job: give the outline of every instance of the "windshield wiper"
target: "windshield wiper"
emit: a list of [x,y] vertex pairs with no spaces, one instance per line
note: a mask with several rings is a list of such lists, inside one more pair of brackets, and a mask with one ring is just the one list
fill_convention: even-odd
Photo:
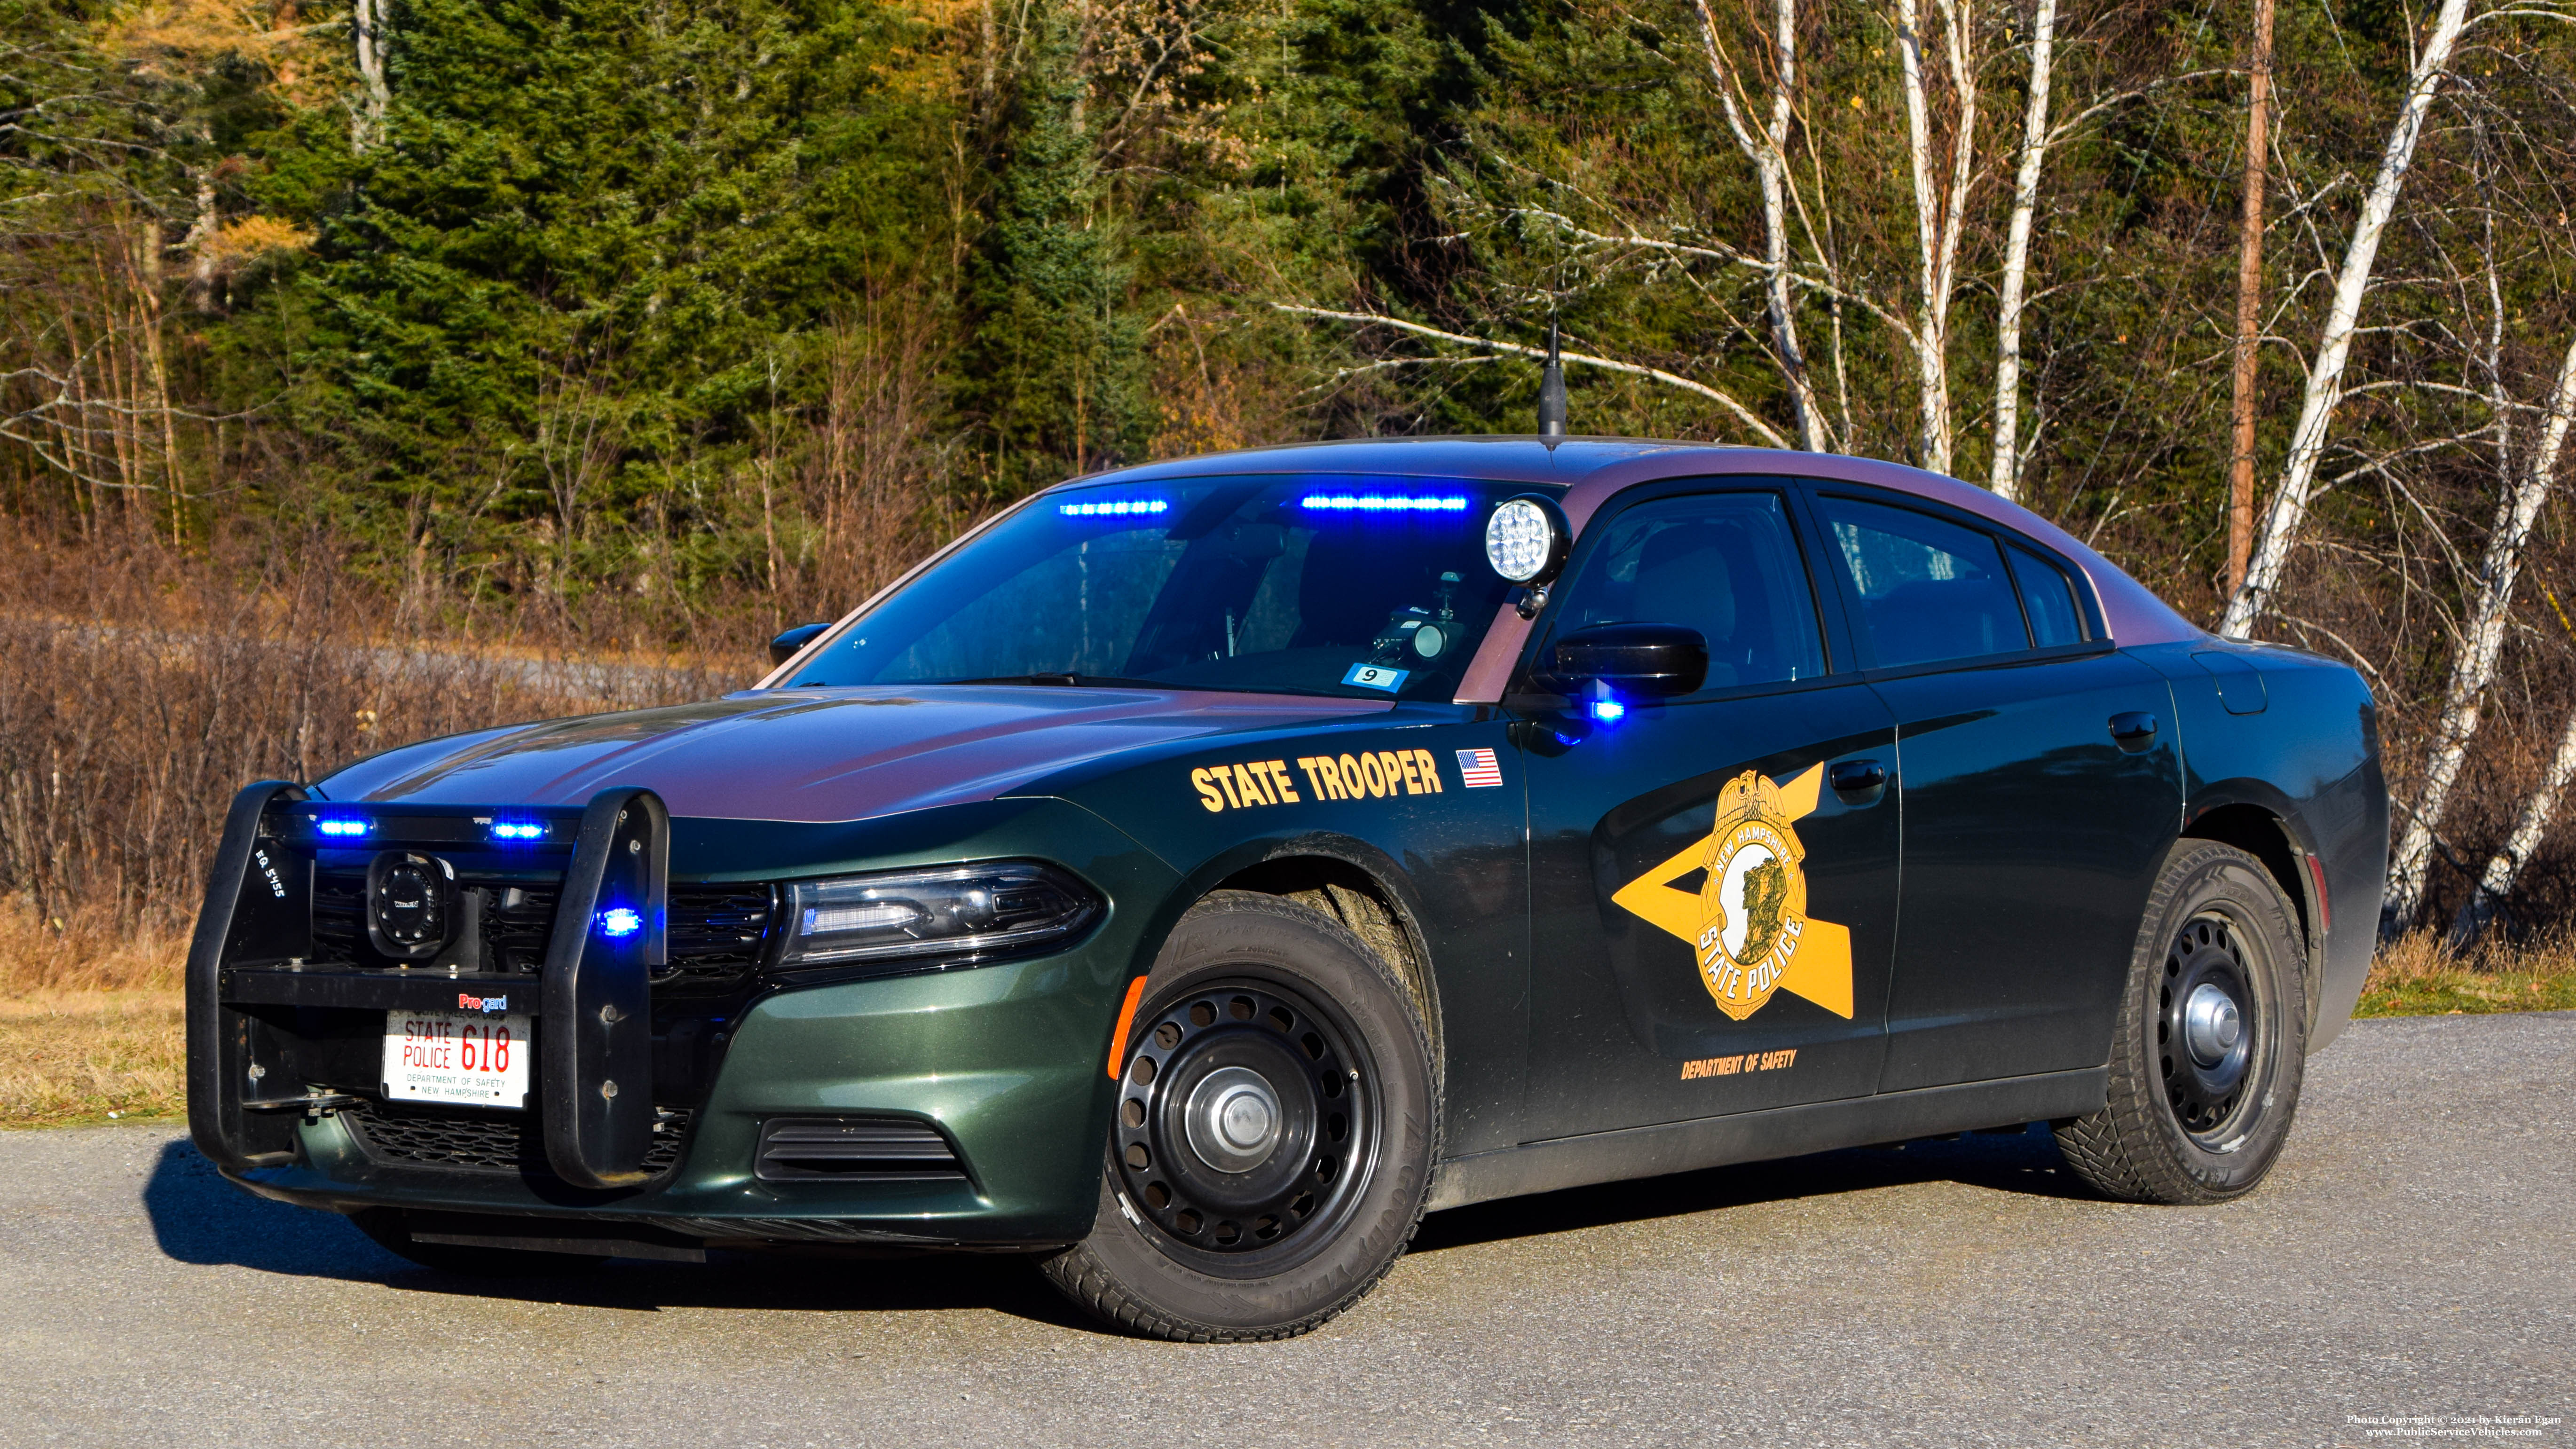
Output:
[[1021,675],[938,681],[949,685],[1033,685],[1078,688],[1098,687],[1161,690],[1191,690],[1205,687],[1126,677],[1061,673],[1035,673]]

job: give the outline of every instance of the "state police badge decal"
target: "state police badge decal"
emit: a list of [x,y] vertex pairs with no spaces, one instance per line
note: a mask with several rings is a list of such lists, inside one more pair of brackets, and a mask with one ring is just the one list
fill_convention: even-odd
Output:
[[[1823,768],[1820,763],[1782,785],[1749,770],[1729,781],[1718,795],[1711,832],[1626,884],[1612,896],[1615,904],[1693,946],[1701,981],[1725,1016],[1742,1022],[1786,990],[1849,1020],[1852,1014],[1852,961],[1848,928],[1809,917],[1804,847],[1793,826],[1816,809]],[[1670,883],[1695,867],[1705,874],[1695,894]]]

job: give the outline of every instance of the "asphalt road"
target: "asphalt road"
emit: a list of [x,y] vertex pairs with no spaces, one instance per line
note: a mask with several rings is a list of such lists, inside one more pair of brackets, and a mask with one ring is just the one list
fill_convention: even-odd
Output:
[[[2081,1197],[2041,1134],[1828,1155],[1441,1213],[1377,1295],[1312,1337],[1271,1346],[1172,1346],[1109,1337],[1069,1313],[1023,1265],[977,1258],[875,1263],[720,1256],[705,1267],[621,1263],[592,1278],[502,1293],[403,1265],[336,1218],[256,1201],[226,1186],[166,1127],[0,1133],[0,1444],[133,1446],[978,1445],[1689,1443],[2365,1445],[2374,1416],[2576,1416],[2576,1014],[2362,1022],[2312,1064],[2305,1109],[2280,1168],[2252,1198],[2211,1211],[2110,1205]],[[2563,1421],[2507,1442],[2576,1443]]]

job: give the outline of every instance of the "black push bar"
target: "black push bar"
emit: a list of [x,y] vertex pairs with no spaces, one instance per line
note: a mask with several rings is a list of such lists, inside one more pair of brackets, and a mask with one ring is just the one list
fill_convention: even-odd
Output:
[[[538,995],[538,1103],[548,1163],[567,1184],[610,1190],[640,1185],[657,1115],[652,1092],[650,976],[665,963],[670,818],[660,797],[641,787],[614,787],[592,797],[581,818],[561,890]],[[242,789],[232,803],[189,951],[186,977],[189,1119],[195,1145],[222,1170],[235,1175],[295,1161],[297,1116],[320,1102],[290,1070],[267,1071],[255,1005],[404,1007],[435,979],[393,980],[399,973],[265,969],[269,963],[298,963],[312,955],[313,856],[286,843],[299,812],[274,810],[309,798],[302,786],[265,780]]]
[[667,810],[657,795],[639,787],[618,787],[595,794],[584,812],[563,884],[545,963],[538,1030],[544,1136],[548,1161],[566,1182],[591,1189],[642,1184],[656,1115],[651,1093],[650,974],[665,963],[669,829]]
[[[221,978],[227,959],[247,949],[282,958],[310,954],[310,860],[284,850],[268,829],[267,814],[276,802],[304,800],[306,791],[289,781],[256,782],[240,791],[230,807],[187,959],[185,982],[189,1120],[192,1141],[220,1169],[234,1173],[292,1162],[295,1147],[293,1118],[256,1112],[266,1072],[252,1055],[251,1016],[224,1005]],[[281,1092],[302,1094],[301,1084],[279,1082]]]

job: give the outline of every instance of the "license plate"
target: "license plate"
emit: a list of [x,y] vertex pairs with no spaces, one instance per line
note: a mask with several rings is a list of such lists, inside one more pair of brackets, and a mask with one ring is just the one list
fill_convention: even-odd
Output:
[[534,1020],[530,1015],[471,1011],[395,1011],[387,1012],[382,1059],[382,1080],[389,1099],[522,1109],[526,1106]]

